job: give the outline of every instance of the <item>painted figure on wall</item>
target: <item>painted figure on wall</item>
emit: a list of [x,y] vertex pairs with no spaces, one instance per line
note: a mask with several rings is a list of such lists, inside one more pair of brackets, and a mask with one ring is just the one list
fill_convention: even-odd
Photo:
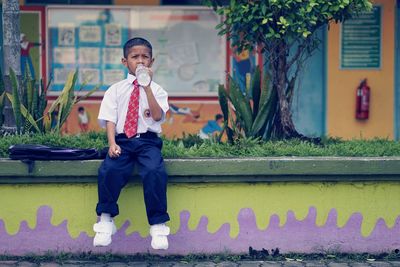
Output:
[[176,101],[176,102],[172,100],[169,104],[171,109],[167,112],[166,122],[163,126],[163,133],[165,133],[165,136],[170,138],[181,137],[190,134],[198,136],[200,134],[200,130],[206,126],[209,122],[215,120],[217,114],[221,114],[221,110],[218,101],[213,100],[209,101]]
[[89,128],[89,115],[88,113],[83,106],[80,106],[78,109],[78,122],[80,129],[82,133],[88,132]]
[[199,122],[198,120],[200,117],[200,111],[203,106],[202,104],[195,110],[191,108],[187,107],[180,107],[176,105],[172,104],[170,104],[170,109],[168,123],[172,124],[174,115],[181,115],[185,116],[181,123],[190,123],[188,122],[194,123]]
[[209,120],[203,127],[199,132],[199,137],[203,139],[209,139],[219,133],[222,129],[221,125],[223,121],[223,115],[221,114],[216,114],[215,116],[215,120]]
[[[30,42],[27,38],[27,36],[23,33],[22,32],[20,36],[21,54],[21,72],[23,76],[27,75],[27,74],[33,79],[37,78],[36,77],[34,68],[30,54],[30,49],[35,46],[40,46],[41,44],[42,43],[38,43]],[[29,69],[29,73],[26,73],[26,68],[27,64]]]

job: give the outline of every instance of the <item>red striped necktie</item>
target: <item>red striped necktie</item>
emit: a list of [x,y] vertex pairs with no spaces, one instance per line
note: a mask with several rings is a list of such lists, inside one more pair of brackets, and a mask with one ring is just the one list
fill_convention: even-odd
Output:
[[127,137],[130,138],[135,135],[137,134],[138,123],[139,101],[139,91],[140,91],[137,79],[133,82],[134,87],[130,97],[127,113],[124,126],[124,131]]

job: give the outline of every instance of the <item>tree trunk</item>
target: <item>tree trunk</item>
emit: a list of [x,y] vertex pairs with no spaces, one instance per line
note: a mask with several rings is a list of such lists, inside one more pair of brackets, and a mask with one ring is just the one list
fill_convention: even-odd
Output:
[[[16,74],[19,82],[19,86],[18,90],[21,96],[21,89],[20,85],[21,77],[20,54],[21,49],[20,46],[20,21],[19,0],[2,0],[3,18],[3,55],[4,63],[3,68],[5,89],[8,94],[12,92],[10,77],[10,73],[9,69],[12,68]],[[4,125],[5,129],[10,128],[15,128],[15,121],[11,104],[7,98],[5,99],[4,118]]]
[[273,86],[277,93],[278,101],[277,113],[275,117],[274,126],[275,130],[274,131],[277,138],[292,138],[301,136],[295,128],[292,118],[292,114],[290,109],[290,105],[288,100],[286,90],[287,92],[288,82],[286,75],[287,73],[287,60],[286,55],[289,53],[287,45],[282,41],[272,52],[272,64],[274,64],[273,71]]

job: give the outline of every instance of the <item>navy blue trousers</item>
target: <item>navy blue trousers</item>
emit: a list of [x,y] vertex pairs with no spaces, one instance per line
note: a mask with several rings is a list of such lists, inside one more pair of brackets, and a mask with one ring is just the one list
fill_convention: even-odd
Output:
[[164,163],[161,153],[162,143],[162,139],[155,134],[150,134],[145,134],[137,138],[129,138],[117,136],[116,141],[121,148],[121,152],[120,156],[116,158],[112,158],[108,155],[99,168],[98,183],[98,195],[99,201],[96,207],[96,212],[99,216],[103,213],[108,213],[113,217],[119,214],[119,210],[117,202],[122,189],[127,183],[132,174],[136,162],[139,168],[139,174],[142,180],[147,217],[150,225],[163,223],[170,220],[167,210],[167,200],[166,196],[168,175],[165,170]]

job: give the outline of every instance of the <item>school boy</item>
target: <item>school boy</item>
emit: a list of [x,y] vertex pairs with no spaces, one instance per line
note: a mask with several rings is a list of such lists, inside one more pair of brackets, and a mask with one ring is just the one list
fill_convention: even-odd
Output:
[[100,107],[98,119],[106,122],[106,128],[109,147],[108,154],[99,169],[98,182],[98,193],[99,201],[96,208],[96,213],[100,217],[99,222],[95,223],[93,228],[96,233],[93,242],[93,246],[106,246],[112,243],[111,237],[117,231],[113,219],[119,212],[117,201],[122,188],[126,185],[136,163],[139,167],[139,174],[142,180],[147,217],[150,227],[150,233],[152,237],[151,246],[155,249],[168,249],[168,243],[169,227],[164,224],[170,219],[167,210],[166,190],[167,186],[167,177],[161,152],[162,142],[158,135],[161,131],[161,125],[169,108],[168,103],[168,96],[161,86],[152,81],[146,86],[139,86],[135,74],[136,68],[140,64],[145,66],[152,78],[151,67],[154,61],[151,44],[143,38],[134,38],[127,41],[124,45],[122,63],[128,70],[127,78],[113,85],[106,91]]

